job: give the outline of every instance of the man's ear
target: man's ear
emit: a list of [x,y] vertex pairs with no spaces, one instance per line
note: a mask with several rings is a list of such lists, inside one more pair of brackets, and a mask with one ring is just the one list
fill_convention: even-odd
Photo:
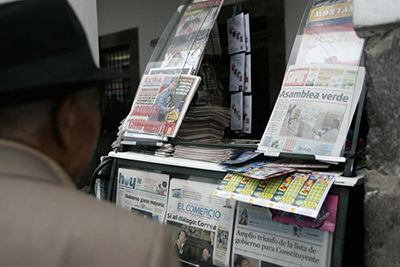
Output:
[[64,150],[65,149],[69,149],[73,145],[74,139],[75,130],[76,130],[75,126],[77,122],[78,118],[77,105],[77,98],[74,93],[62,99],[57,108],[55,116],[55,128],[56,134]]

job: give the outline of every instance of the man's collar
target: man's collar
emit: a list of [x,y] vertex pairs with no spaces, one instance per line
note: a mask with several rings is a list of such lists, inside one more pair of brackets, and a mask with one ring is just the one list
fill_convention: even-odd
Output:
[[20,178],[53,183],[76,189],[76,186],[70,177],[60,165],[48,156],[37,150],[24,144],[8,140],[0,139],[0,176],[18,177]]

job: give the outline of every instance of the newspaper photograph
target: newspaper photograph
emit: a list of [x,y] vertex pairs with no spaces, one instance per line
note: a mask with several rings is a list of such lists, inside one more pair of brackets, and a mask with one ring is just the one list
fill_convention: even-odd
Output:
[[167,213],[166,218],[166,223],[169,227],[172,235],[172,241],[178,254],[181,259],[189,262],[207,266],[211,264],[218,266],[229,266],[232,235],[235,206],[235,201],[229,199],[227,200],[213,195],[215,187],[213,184],[179,179],[172,179],[171,181]]
[[231,95],[231,130],[242,130],[243,128],[243,92],[239,92]]
[[319,212],[334,181],[339,174],[318,172],[305,173],[295,172],[294,174],[290,174],[263,180],[250,178],[246,177],[241,174],[227,174],[217,187],[215,194],[221,197],[228,198],[247,203],[255,204],[261,206],[297,214],[314,218],[318,216]]
[[244,52],[246,50],[245,39],[244,13],[239,14],[228,19],[227,19],[228,41],[228,50],[230,55],[233,54],[240,52]]
[[140,215],[147,218],[150,218],[160,223],[164,222],[167,206],[169,183],[169,175],[131,169],[119,168],[118,173],[118,182],[116,196],[116,206]]
[[242,91],[244,90],[245,80],[245,53],[240,53],[238,54],[232,55],[230,59],[230,82],[229,91]]
[[195,2],[188,5],[181,18],[178,25],[174,36],[165,54],[165,58],[161,65],[162,68],[168,67],[183,68],[190,68],[192,72],[190,74],[196,73],[202,60],[209,36],[221,8],[223,1],[219,0]]
[[320,64],[316,65],[294,65],[289,67],[284,79],[282,87],[258,149],[267,155],[276,156],[281,152],[316,155],[317,156],[331,157],[331,161],[339,161],[350,125],[362,88],[365,73],[355,66]]
[[332,234],[328,232],[310,228],[294,225],[284,224],[272,221],[268,215],[268,209],[244,203],[239,203],[236,218],[232,252],[232,267],[241,266],[246,266],[269,267],[273,266],[298,267],[323,267],[330,266],[331,258]]
[[175,137],[178,131],[189,105],[200,82],[201,78],[196,76],[186,75],[143,75],[142,79],[137,92],[130,112],[123,125],[123,129],[132,132],[142,134],[147,134],[170,137]]

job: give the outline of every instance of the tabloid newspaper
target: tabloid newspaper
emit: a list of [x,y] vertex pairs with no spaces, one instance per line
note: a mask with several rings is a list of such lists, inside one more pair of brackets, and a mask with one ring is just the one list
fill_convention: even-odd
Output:
[[232,235],[235,206],[235,201],[227,200],[213,195],[215,189],[215,185],[208,183],[178,179],[171,180],[166,222],[170,229],[173,236],[172,239],[174,246],[182,260],[188,261],[194,263],[200,263],[213,264],[219,266],[229,266]]
[[244,13],[241,13],[237,15],[232,17],[227,20],[228,40],[228,45],[229,55],[233,54],[246,51],[245,38]]
[[330,25],[351,24],[353,23],[352,19],[353,11],[353,1],[342,1],[342,3],[337,3],[333,4],[328,2],[328,4],[317,5],[311,9],[308,19],[307,23],[307,27],[324,26]]
[[230,198],[239,201],[288,212],[294,213],[305,216],[316,218],[333,183],[338,174],[319,172],[305,173],[295,172],[297,173],[272,178],[265,180],[254,179],[245,177],[240,174],[227,174],[218,186],[215,193],[219,197]]
[[230,81],[229,90],[232,91],[242,91],[244,90],[245,82],[245,53],[241,53],[233,55],[232,55],[230,59]]
[[167,198],[169,182],[169,175],[130,169],[120,168],[118,171],[118,183],[116,197],[116,204],[117,206],[148,218],[151,218],[159,223],[163,223],[167,206]]
[[239,92],[231,95],[231,130],[242,130],[243,128],[243,92]]
[[192,72],[191,74],[196,73],[201,62],[203,55],[209,36],[222,5],[223,1],[219,0],[215,0],[211,1],[194,1],[188,5],[182,16],[176,29],[176,31],[171,43],[167,50],[164,60],[161,65],[161,67],[172,67],[191,68]]
[[140,134],[149,134],[158,136],[175,137],[178,131],[188,107],[199,84],[201,79],[200,77],[188,75],[163,75],[143,75],[142,79],[137,92],[130,112],[123,125],[123,129],[132,132]]
[[280,152],[307,154],[318,156],[332,162],[341,161],[341,154],[355,109],[360,96],[365,74],[365,69],[354,66],[323,64],[316,65],[291,65],[286,73],[283,84],[271,116],[258,148],[267,155],[278,156]]
[[244,20],[245,38],[245,43],[246,53],[250,53],[251,52],[251,48],[250,31],[250,21],[249,14],[245,14],[244,16]]
[[332,233],[315,229],[275,222],[268,218],[266,209],[239,202],[236,219],[232,252],[232,267],[239,266],[259,266],[263,267],[276,266],[299,267],[323,267],[330,266],[331,258]]

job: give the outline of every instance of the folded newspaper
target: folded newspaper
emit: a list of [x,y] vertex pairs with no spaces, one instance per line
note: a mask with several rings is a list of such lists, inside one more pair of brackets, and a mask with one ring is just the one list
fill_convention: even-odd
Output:
[[230,255],[233,226],[235,207],[235,201],[227,200],[212,195],[216,186],[208,183],[178,179],[171,179],[166,222],[171,231],[173,244],[180,258],[191,263],[201,263],[213,264],[219,266],[228,266]]
[[218,186],[215,192],[217,196],[233,199],[239,201],[298,214],[314,218],[316,218],[333,183],[338,174],[317,172],[307,173],[296,173],[264,180],[260,180],[245,177],[240,174],[227,174]]
[[258,150],[269,156],[278,156],[282,152],[314,155],[319,159],[335,162],[343,161],[342,154],[347,134],[360,96],[365,74],[365,69],[354,66],[319,64],[317,65],[296,65],[290,66],[285,76],[282,87],[273,111],[260,143]]
[[277,266],[300,267],[325,267],[330,266],[333,234],[329,232],[295,225],[285,224],[273,221],[267,216],[268,210],[264,208],[254,206],[244,203],[239,203],[236,218],[232,252],[232,266]]

